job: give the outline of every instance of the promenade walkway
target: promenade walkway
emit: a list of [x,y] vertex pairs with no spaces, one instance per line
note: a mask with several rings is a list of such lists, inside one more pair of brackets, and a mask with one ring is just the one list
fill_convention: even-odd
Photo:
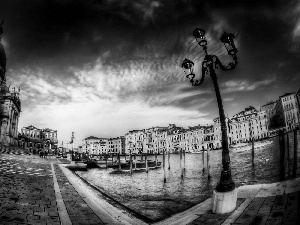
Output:
[[[103,196],[85,183],[70,171],[63,166],[64,160],[61,161],[53,157],[43,158],[33,155],[24,155],[18,152],[21,155],[1,153],[0,156],[0,224],[120,224],[133,224],[140,225],[147,224],[123,210],[108,203]],[[270,224],[274,225],[279,224],[300,224],[300,178],[292,180],[271,184],[251,185],[243,186],[238,188],[238,202],[236,210],[232,213],[221,215],[212,214],[210,210],[211,204],[211,198],[205,201],[184,212],[179,213],[163,221],[155,223],[156,225],[195,224]]]

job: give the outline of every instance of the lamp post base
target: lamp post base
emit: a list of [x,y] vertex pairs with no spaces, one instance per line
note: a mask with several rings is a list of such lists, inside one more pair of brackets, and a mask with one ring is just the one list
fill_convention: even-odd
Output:
[[237,190],[235,187],[232,191],[226,192],[218,192],[215,190],[213,191],[212,204],[212,212],[218,214],[223,214],[231,212],[236,208],[237,196]]

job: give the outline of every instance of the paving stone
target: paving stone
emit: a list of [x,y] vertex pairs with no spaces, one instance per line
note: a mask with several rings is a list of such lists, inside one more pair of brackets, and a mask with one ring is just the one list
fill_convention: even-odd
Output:
[[250,224],[253,225],[263,225],[267,222],[269,215],[270,214],[264,214],[258,213],[252,220]]
[[234,222],[237,224],[250,224],[253,219],[255,218],[256,214],[256,213],[243,212],[241,216]]
[[34,225],[45,225],[48,223],[46,221],[38,220],[27,220],[28,223]]
[[282,220],[268,220],[266,224],[267,225],[281,225],[282,224]]
[[27,219],[30,220],[38,220],[40,217],[37,215],[27,215]]
[[274,203],[273,208],[285,208],[286,206],[287,201],[288,199],[288,195],[284,194],[286,195],[278,195],[277,194],[276,199]]
[[216,214],[212,213],[211,209],[210,211],[209,211],[202,216],[203,218],[212,219],[212,218],[215,219],[221,219],[226,220],[224,219],[228,218],[231,213],[223,214]]
[[297,209],[295,209],[291,211],[287,210],[285,212],[283,219],[285,221],[296,221],[298,216],[298,212]]
[[47,225],[61,225],[61,223],[59,222],[47,222]]
[[270,219],[274,219],[279,220],[277,219],[282,219],[285,213],[285,209],[281,208],[275,208],[274,210],[273,208],[270,214]]
[[298,225],[300,224],[296,221],[285,221],[281,224],[284,225]]
[[271,211],[271,207],[261,207],[258,212],[258,213],[266,215],[266,214],[269,215]]
[[202,217],[202,215],[196,219],[187,225],[189,225],[204,224],[204,222],[208,219],[206,217]]
[[225,220],[211,219],[207,219],[204,224],[207,225],[219,225],[223,223],[224,221]]
[[293,192],[295,193],[290,193],[288,197],[287,206],[286,204],[286,209],[289,210],[297,209],[298,207],[298,196],[299,198],[298,192]]

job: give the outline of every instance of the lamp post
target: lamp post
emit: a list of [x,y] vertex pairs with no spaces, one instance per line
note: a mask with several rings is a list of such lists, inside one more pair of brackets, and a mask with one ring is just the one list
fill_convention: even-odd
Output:
[[71,141],[68,143],[72,144],[71,158],[72,163],[74,160],[73,151],[74,141],[75,137],[74,136],[74,132],[72,132]]
[[230,160],[228,142],[227,130],[224,110],[217,80],[216,69],[220,68],[224,71],[230,70],[234,69],[237,64],[237,59],[236,55],[238,51],[237,50],[234,44],[234,35],[229,33],[229,34],[225,32],[220,39],[225,46],[229,55],[233,58],[233,62],[231,62],[226,66],[224,66],[216,55],[212,55],[208,54],[207,49],[207,41],[205,37],[205,30],[198,28],[196,28],[193,33],[193,35],[198,43],[203,49],[205,53],[204,59],[202,63],[202,76],[200,80],[195,80],[195,75],[193,71],[194,64],[191,60],[185,59],[182,64],[182,68],[183,68],[187,78],[189,79],[193,86],[199,86],[204,80],[206,74],[210,75],[212,79],[215,90],[219,111],[219,115],[220,119],[222,135],[222,168],[220,180],[217,185],[213,195],[212,211],[216,213],[227,213],[233,211],[236,205],[236,193],[235,184],[231,177]]

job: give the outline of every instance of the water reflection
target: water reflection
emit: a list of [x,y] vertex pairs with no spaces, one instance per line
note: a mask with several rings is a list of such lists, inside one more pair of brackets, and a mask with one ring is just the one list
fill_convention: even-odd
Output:
[[[212,192],[220,178],[220,173],[222,168],[221,161],[222,154],[220,150],[215,151],[210,151],[210,170],[211,180],[207,179],[207,172],[206,165],[203,173],[202,154],[186,154],[185,169],[182,180],[181,173],[180,156],[173,154],[170,158],[170,170],[167,158],[165,169],[167,182],[163,183],[164,177],[164,172],[162,168],[151,170],[147,173],[143,172],[138,172],[131,175],[129,173],[125,174],[112,173],[113,169],[92,169],[86,172],[76,172],[82,177],[97,187],[102,191],[130,208],[147,217],[155,221],[163,219],[203,201],[212,196]],[[277,138],[273,138],[271,144],[255,151],[255,169],[252,168],[251,154],[251,150],[241,151],[230,151],[232,176],[237,186],[248,184],[279,182],[278,175],[279,150]],[[162,162],[162,156],[158,156],[158,160]],[[154,156],[148,156],[149,159],[154,160]],[[206,163],[207,157],[205,152],[204,159]],[[300,154],[298,151],[298,162],[300,159]],[[289,143],[294,143],[291,139]],[[293,146],[290,147],[292,152]]]

